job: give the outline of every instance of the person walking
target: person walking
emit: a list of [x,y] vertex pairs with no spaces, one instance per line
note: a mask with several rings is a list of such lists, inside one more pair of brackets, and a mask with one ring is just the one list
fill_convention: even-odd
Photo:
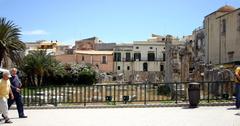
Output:
[[236,108],[239,109],[240,107],[240,66],[237,66],[235,70],[235,74],[236,78],[235,81],[236,82],[235,86],[236,100]]
[[12,123],[12,120],[11,122],[8,116],[8,106],[7,99],[9,99],[9,93],[11,97],[11,99],[15,99],[14,98],[10,85],[11,85],[9,79],[11,76],[9,72],[10,71],[4,71],[3,73],[3,77],[0,81],[0,112],[5,120],[5,123]]
[[16,68],[12,68],[11,73],[12,73],[12,77],[10,78],[11,86],[12,91],[14,96],[14,99],[9,99],[8,102],[8,107],[10,108],[11,106],[14,102],[15,100],[17,108],[18,112],[19,118],[27,118],[27,117],[24,113],[24,111],[22,97],[21,92],[20,94],[22,84],[17,74],[17,70]]

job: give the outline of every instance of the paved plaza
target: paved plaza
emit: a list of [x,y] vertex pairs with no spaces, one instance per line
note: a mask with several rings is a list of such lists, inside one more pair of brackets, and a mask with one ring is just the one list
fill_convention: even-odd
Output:
[[17,115],[17,110],[10,110],[10,116],[14,124],[4,124],[2,120],[0,125],[23,126],[240,126],[240,115],[236,114],[240,112],[240,110],[234,109],[234,106],[223,106],[215,107],[201,107],[193,109],[186,108],[180,107],[166,107],[144,108],[108,108],[74,109],[30,109],[25,112],[29,117],[25,119],[19,119]]

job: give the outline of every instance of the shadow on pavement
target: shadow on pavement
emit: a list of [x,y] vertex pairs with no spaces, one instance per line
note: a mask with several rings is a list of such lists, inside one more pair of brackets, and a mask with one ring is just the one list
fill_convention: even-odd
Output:
[[186,107],[182,107],[182,109],[196,109],[200,107],[194,107],[184,106]]
[[240,116],[240,112],[239,112],[234,115]]
[[237,107],[233,107],[231,108],[227,108],[227,110],[240,110],[240,109],[235,108]]

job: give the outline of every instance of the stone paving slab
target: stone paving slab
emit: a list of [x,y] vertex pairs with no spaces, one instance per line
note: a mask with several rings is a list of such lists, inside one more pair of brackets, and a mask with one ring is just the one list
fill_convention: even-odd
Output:
[[173,107],[135,108],[106,108],[76,109],[43,109],[33,110],[29,109],[25,112],[29,117],[25,119],[19,119],[17,115],[17,110],[10,110],[9,115],[13,122],[13,124],[4,124],[2,120],[0,123],[0,125],[6,126],[8,125],[15,126],[240,126],[240,110],[235,109],[234,106],[219,106],[209,107],[205,106],[207,107],[202,107],[191,109],[184,107]]

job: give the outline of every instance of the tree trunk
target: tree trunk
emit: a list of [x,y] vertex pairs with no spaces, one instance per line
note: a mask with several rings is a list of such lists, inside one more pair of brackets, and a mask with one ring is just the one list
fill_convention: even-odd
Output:
[[37,85],[39,86],[43,85],[42,84],[43,75],[37,75]]
[[30,77],[30,82],[32,86],[35,85],[36,85],[34,79],[34,74],[28,76]]
[[2,64],[3,68],[9,69],[10,65],[9,67],[9,61],[8,63],[9,59],[6,57],[4,57],[3,60]]
[[0,66],[1,68],[3,64],[2,64],[4,56],[4,52],[3,49],[0,48]]
[[37,82],[37,78],[35,73],[33,76],[33,81],[35,86],[37,87],[38,86]]

